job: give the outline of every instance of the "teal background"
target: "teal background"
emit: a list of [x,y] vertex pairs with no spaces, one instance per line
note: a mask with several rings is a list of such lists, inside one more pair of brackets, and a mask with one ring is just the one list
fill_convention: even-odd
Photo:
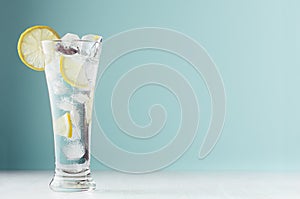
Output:
[[[293,0],[267,0],[241,1],[237,0],[213,1],[103,1],[39,1],[29,0],[25,1],[7,0],[1,2],[0,12],[2,45],[0,49],[1,61],[0,84],[1,88],[0,111],[0,169],[54,169],[53,142],[49,102],[44,73],[30,70],[22,64],[18,57],[16,49],[17,41],[21,32],[28,27],[39,24],[50,25],[61,35],[68,32],[73,32],[81,35],[89,33],[99,33],[105,38],[133,28],[150,27],[160,27],[172,29],[184,33],[204,46],[216,64],[224,81],[227,98],[227,108],[226,121],[221,138],[212,153],[203,160],[197,159],[201,142],[208,126],[210,113],[209,96],[201,78],[195,74],[191,66],[173,55],[163,52],[147,50],[131,53],[121,58],[109,68],[97,89],[98,95],[103,95],[103,101],[108,100],[112,87],[122,73],[141,63],[156,62],[170,65],[181,72],[191,83],[196,92],[201,110],[201,119],[198,134],[193,144],[183,156],[167,169],[176,170],[298,170],[300,166],[300,107],[298,103],[300,99],[299,84],[300,63],[299,54],[300,50],[299,1]],[[168,119],[167,126],[159,139],[140,142],[132,140],[121,134],[113,122],[108,104],[96,98],[97,113],[102,124],[109,137],[120,146],[132,151],[148,151],[163,146],[172,136],[178,125],[178,105],[171,94],[159,87],[149,86],[136,93],[130,104],[130,110],[137,123],[147,124],[149,118],[145,117],[150,104],[158,102],[165,104],[167,110],[175,112]],[[109,169],[94,159],[92,159],[92,169]]]

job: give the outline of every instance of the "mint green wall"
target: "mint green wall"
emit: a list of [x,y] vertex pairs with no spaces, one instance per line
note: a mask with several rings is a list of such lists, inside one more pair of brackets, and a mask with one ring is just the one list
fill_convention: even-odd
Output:
[[[143,51],[123,58],[113,65],[107,73],[107,87],[101,88],[98,92],[104,92],[110,89],[115,79],[108,79],[115,74],[119,75],[125,68],[119,69],[124,65],[129,69],[130,64],[145,63],[153,61],[166,63],[179,69],[189,78],[200,100],[200,106],[203,113],[198,135],[190,149],[173,165],[168,169],[179,170],[293,170],[300,168],[300,88],[300,61],[299,57],[300,49],[299,1],[293,0],[267,0],[241,1],[237,0],[219,1],[163,1],[156,0],[148,1],[75,1],[37,1],[32,0],[22,1],[11,0],[1,2],[0,11],[2,45],[0,49],[1,59],[0,85],[1,91],[0,106],[1,110],[0,141],[0,169],[53,169],[54,159],[49,102],[44,74],[32,71],[23,65],[18,58],[16,51],[16,44],[20,33],[27,27],[38,24],[50,25],[61,34],[72,32],[82,35],[86,33],[100,33],[105,38],[129,29],[143,27],[162,27],[176,30],[191,37],[204,46],[218,67],[224,81],[227,97],[227,110],[226,121],[222,136],[212,153],[204,160],[197,159],[199,148],[209,121],[209,99],[202,80],[194,75],[188,65],[178,58],[164,53]],[[131,110],[138,123],[147,121],[139,110],[143,108],[143,93],[138,93],[132,104]],[[124,147],[133,146],[128,144],[115,131],[110,134],[110,138]],[[164,91],[150,86],[143,92],[155,96],[164,95]],[[176,116],[170,118],[169,132],[176,127]],[[108,169],[93,159],[92,168]],[[108,129],[113,128],[112,120],[106,119],[104,126]],[[96,106],[101,107],[101,100],[96,100]],[[146,100],[146,104],[156,100],[152,99]],[[170,108],[179,111],[171,103]],[[153,146],[163,144],[158,141]],[[108,106],[101,109],[109,111]],[[140,150],[144,150],[139,144]]]

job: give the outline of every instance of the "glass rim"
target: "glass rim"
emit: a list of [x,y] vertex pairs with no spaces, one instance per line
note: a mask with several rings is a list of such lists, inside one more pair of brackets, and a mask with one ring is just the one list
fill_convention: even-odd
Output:
[[77,42],[81,42],[85,43],[83,42],[90,43],[102,43],[102,36],[100,41],[86,40],[82,39],[66,40],[58,39],[48,40],[44,40],[40,42],[47,42],[60,43],[64,43]]

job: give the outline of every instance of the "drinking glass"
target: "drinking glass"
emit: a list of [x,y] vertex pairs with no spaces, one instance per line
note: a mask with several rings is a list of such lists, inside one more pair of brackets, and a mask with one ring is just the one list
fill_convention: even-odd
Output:
[[45,59],[45,72],[50,102],[54,136],[55,162],[55,173],[53,178],[49,185],[52,190],[57,191],[83,191],[95,189],[96,185],[91,176],[90,169],[90,145],[92,113],[94,95],[94,91],[100,56],[101,51],[102,39],[97,39],[97,41],[83,40],[71,40],[67,41],[61,40],[50,40],[42,41],[43,55]]

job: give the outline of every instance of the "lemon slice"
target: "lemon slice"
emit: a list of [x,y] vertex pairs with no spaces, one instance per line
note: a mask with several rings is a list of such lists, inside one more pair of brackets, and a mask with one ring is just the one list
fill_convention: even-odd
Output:
[[44,55],[42,51],[41,41],[45,40],[49,40],[58,39],[60,38],[58,34],[51,28],[47,26],[33,26],[24,31],[21,35],[18,42],[18,53],[21,60],[25,65],[34,70],[39,71],[43,71],[44,69],[45,63],[45,59]]
[[54,132],[57,135],[63,136],[69,138],[73,137],[72,136],[72,126],[71,117],[69,112],[67,112],[67,113],[55,120],[53,124]]
[[87,88],[89,85],[88,79],[87,79],[84,68],[83,67],[83,61],[77,60],[75,58],[67,57],[61,57],[60,60],[60,71],[63,78],[66,82],[72,86],[79,88]]

